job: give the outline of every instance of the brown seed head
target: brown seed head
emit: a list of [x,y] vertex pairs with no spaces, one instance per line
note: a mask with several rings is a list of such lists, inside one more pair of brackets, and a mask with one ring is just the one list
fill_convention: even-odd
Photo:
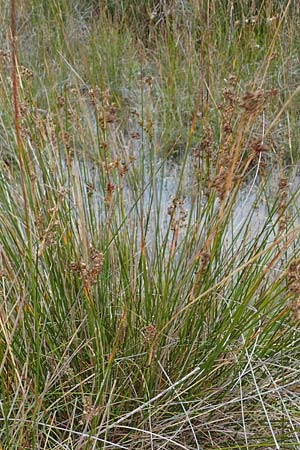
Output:
[[261,89],[253,92],[246,92],[244,96],[242,98],[241,106],[247,113],[255,115],[259,114],[262,110],[264,105],[265,98],[264,93]]
[[157,333],[157,329],[155,325],[151,324],[149,325],[148,325],[144,328],[143,332],[146,343],[152,343]]

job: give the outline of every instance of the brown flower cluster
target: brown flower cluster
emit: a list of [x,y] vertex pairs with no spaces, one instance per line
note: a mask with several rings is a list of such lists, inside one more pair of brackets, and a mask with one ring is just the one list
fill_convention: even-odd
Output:
[[70,266],[71,271],[79,274],[81,278],[84,288],[88,289],[96,284],[98,278],[102,268],[103,264],[103,254],[95,249],[91,248],[90,250],[90,254],[88,263],[82,262],[83,261],[77,262],[72,262]]
[[99,115],[99,123],[102,130],[103,130],[106,128],[107,124],[112,124],[116,122],[116,118],[117,108],[113,105],[111,105],[104,108]]
[[210,125],[208,125],[203,127],[203,132],[201,140],[197,147],[194,148],[193,153],[193,163],[195,171],[200,180],[205,177],[206,182],[202,183],[202,188],[207,198],[210,192],[211,186],[211,178],[212,180],[211,171],[211,163],[214,159],[213,148],[213,143],[212,130]]
[[115,185],[113,183],[109,182],[107,182],[105,188],[105,196],[104,200],[105,204],[110,205],[112,201],[114,192],[115,192]]
[[88,423],[95,417],[99,414],[99,408],[94,406],[92,400],[91,396],[84,395],[82,401],[82,417],[80,421],[81,426],[82,425]]
[[265,102],[264,90],[256,90],[258,91],[250,92],[246,92],[242,98],[240,105],[247,113],[255,115],[259,114],[262,110]]
[[255,116],[262,112],[268,99],[277,95],[278,91],[275,89],[264,91],[260,89],[255,91],[249,91],[245,93],[241,100],[240,105],[248,115],[253,115]]
[[209,265],[211,257],[209,253],[205,251],[202,251],[199,256],[199,259],[200,263],[198,271],[199,273],[205,270],[206,270]]
[[250,167],[257,166],[258,166],[258,173],[264,178],[267,166],[267,161],[266,156],[269,151],[270,150],[268,145],[264,142],[263,138],[262,137],[258,139],[251,139],[249,145],[249,155],[251,162],[251,163]]
[[186,222],[187,214],[185,210],[184,209],[184,200],[180,198],[174,198],[171,205],[168,208],[168,215],[170,216],[171,220],[171,229],[174,231],[184,227]]
[[24,78],[28,81],[32,79],[33,77],[33,72],[29,69],[26,67],[22,65],[20,67],[20,73],[23,78]]
[[236,20],[234,23],[235,26],[241,25],[245,26],[246,25],[254,25],[260,22],[263,22],[269,25],[270,24],[276,23],[279,17],[278,15],[263,18],[259,15],[254,15],[248,18],[244,16],[242,20]]
[[55,123],[53,119],[50,114],[47,114],[46,119],[46,130],[48,137],[49,141],[50,141],[53,148],[57,150],[58,148],[57,138],[56,131]]
[[[40,256],[43,253],[45,249],[52,246],[57,241],[58,237],[58,233],[60,226],[60,222],[58,219],[58,211],[59,209],[58,204],[53,207],[48,205],[47,210],[47,222],[45,223],[46,217],[41,213],[37,214],[35,221],[36,230],[39,243],[39,248],[38,252]],[[59,201],[62,201],[63,197],[59,197]],[[51,215],[49,220],[48,215]]]
[[129,155],[129,158],[123,159],[117,158],[110,162],[106,161],[102,164],[106,175],[107,176],[107,180],[105,188],[105,196],[104,200],[107,205],[110,206],[113,199],[113,195],[116,189],[116,185],[111,182],[111,173],[117,173],[119,177],[120,182],[119,189],[123,189],[122,179],[128,171],[130,166],[136,159],[133,155]]
[[199,143],[193,150],[193,164],[195,172],[200,179],[206,178],[206,183],[202,183],[202,187],[205,195],[208,197],[210,192],[211,184],[211,163],[214,159],[213,148],[213,139],[211,126],[208,124],[203,127],[202,135],[201,139]]
[[287,275],[289,291],[292,293],[295,298],[291,305],[292,317],[295,321],[300,320],[300,258],[292,260],[288,268],[288,273]]
[[50,246],[54,244],[56,240],[57,230],[60,224],[58,220],[52,221],[51,220],[46,228],[44,228],[43,220],[41,216],[39,216],[36,221],[36,225],[38,233],[39,240],[41,244],[40,245],[40,252],[45,248]]
[[[7,66],[7,67],[11,65],[12,61],[12,59],[11,52],[6,50],[0,49],[0,64]],[[21,63],[18,67],[19,72],[20,76],[24,78],[26,80],[31,80],[33,77],[33,72],[22,64]]]
[[201,140],[199,144],[194,150],[194,156],[195,158],[199,158],[203,155],[204,155],[209,158],[211,158],[212,154],[212,130],[210,126],[206,126],[203,130],[203,134]]
[[145,326],[143,330],[143,333],[145,341],[147,344],[151,344],[154,340],[156,336],[157,332],[157,329],[155,325],[151,324],[146,326]]
[[105,162],[103,163],[104,169],[106,174],[109,175],[113,168],[117,171],[118,175],[122,177],[128,172],[129,168],[130,165],[134,162],[136,158],[132,155],[131,154],[127,160],[118,158],[110,162]]
[[212,187],[215,188],[217,195],[221,202],[225,199],[228,190],[227,186],[228,182],[227,178],[234,160],[232,152],[236,150],[233,144],[233,127],[232,123],[238,104],[238,98],[236,92],[236,86],[237,82],[235,77],[231,76],[229,79],[229,87],[227,87],[222,91],[223,101],[218,108],[221,113],[221,141],[219,147],[218,157],[216,163],[216,173],[212,183]]
[[289,288],[290,292],[291,292],[296,295],[300,295],[300,258],[292,260],[288,268],[288,280]]
[[[268,100],[277,94],[276,89],[266,90],[247,91],[242,97],[237,94],[237,82],[235,78],[231,77],[226,88],[222,91],[223,102],[219,107],[221,114],[221,137],[218,154],[215,166],[215,175],[212,184],[221,203],[226,199],[233,185],[241,182],[249,169],[254,163],[259,164],[258,168],[261,175],[264,175],[266,164],[266,154],[268,147],[263,139],[251,138],[257,117],[261,114]],[[250,148],[249,158],[245,158],[245,148]]]
[[57,126],[56,119],[54,115],[47,111],[41,110],[34,108],[32,115],[32,119],[34,120],[35,128],[35,133],[30,133],[33,141],[39,138],[39,146],[42,143],[50,143],[53,149],[56,151],[58,150],[58,143],[56,130]]
[[115,104],[110,101],[110,94],[108,90],[102,92],[98,88],[94,89],[88,89],[87,93],[90,101],[96,111],[100,127],[104,131],[108,124],[112,124],[116,122],[117,108]]
[[280,175],[278,183],[278,191],[277,195],[278,197],[277,212],[279,221],[278,228],[278,232],[280,233],[285,229],[288,222],[288,203],[289,185],[289,181],[286,175],[286,170],[283,163],[285,159],[285,151],[284,147],[281,147],[278,153],[277,160],[279,168],[279,173]]
[[65,97],[61,95],[60,94],[57,98],[57,104],[59,108],[63,108],[65,104]]
[[[224,163],[219,165],[217,170],[217,174],[214,179],[212,185],[216,190],[217,196],[220,201],[223,201],[225,198],[227,193],[226,186],[226,181],[228,170],[228,163],[230,162],[230,158],[227,159],[223,158],[225,159],[221,162]],[[229,155],[229,153],[226,154]]]
[[2,49],[0,49],[0,63],[4,65],[6,65],[10,63],[11,61],[11,56],[10,52]]

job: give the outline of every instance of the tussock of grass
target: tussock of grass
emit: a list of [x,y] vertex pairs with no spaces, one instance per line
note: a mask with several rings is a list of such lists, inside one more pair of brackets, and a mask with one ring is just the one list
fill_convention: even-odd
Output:
[[[142,1],[60,1],[19,3],[15,13],[2,1],[0,72],[1,105],[0,240],[0,444],[2,449],[202,449],[299,448],[299,237],[298,122],[297,99],[299,2]],[[12,42],[12,21],[16,18],[16,55]]]

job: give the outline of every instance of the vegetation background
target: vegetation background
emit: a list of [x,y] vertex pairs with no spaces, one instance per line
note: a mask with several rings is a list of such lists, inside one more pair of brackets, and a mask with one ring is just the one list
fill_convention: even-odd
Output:
[[0,0],[0,343],[0,448],[4,450],[172,449],[201,450],[258,449],[300,449],[299,322],[300,307],[299,208],[299,80],[300,5],[297,0],[48,0]]

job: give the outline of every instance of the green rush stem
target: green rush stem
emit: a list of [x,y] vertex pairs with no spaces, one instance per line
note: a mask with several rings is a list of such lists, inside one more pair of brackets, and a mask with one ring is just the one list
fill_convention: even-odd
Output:
[[14,114],[14,123],[16,135],[18,154],[18,158],[20,169],[21,181],[23,198],[24,202],[25,218],[25,226],[27,239],[29,247],[30,253],[31,255],[31,238],[29,216],[28,200],[27,195],[25,184],[24,150],[21,137],[19,120],[20,120],[18,97],[17,72],[17,53],[16,42],[17,38],[16,33],[16,0],[11,0],[11,38],[12,60],[12,73],[11,71],[12,82]]

